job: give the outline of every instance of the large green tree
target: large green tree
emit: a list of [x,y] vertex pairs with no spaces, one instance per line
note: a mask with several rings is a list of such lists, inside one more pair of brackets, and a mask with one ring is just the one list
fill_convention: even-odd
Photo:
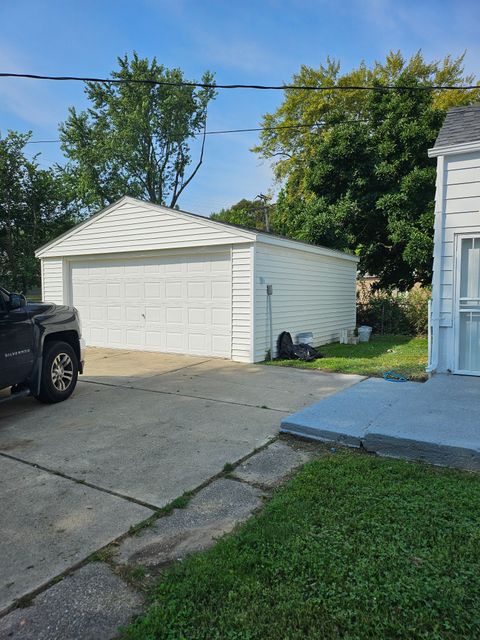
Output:
[[30,137],[29,133],[25,134],[9,131],[5,137],[0,136],[0,283],[8,288],[25,292],[40,283],[39,265],[34,255],[35,249],[66,230],[77,221],[72,206],[68,204],[63,182],[57,171],[40,169],[36,158],[29,160],[24,153],[24,149]]
[[[398,53],[391,53],[383,64],[378,63],[370,70],[364,64],[349,74],[341,75],[338,63],[329,61],[317,71],[303,66],[293,82],[299,84],[376,86],[374,91],[353,90],[316,92],[287,91],[284,102],[275,113],[265,116],[261,142],[256,151],[275,162],[276,177],[283,185],[277,204],[275,220],[276,230],[292,237],[357,253],[361,257],[360,270],[380,276],[380,286],[407,288],[416,281],[430,282],[431,272],[435,163],[428,159],[427,150],[434,143],[447,107],[472,103],[478,99],[479,91],[457,91],[417,90],[418,86],[472,84],[473,78],[463,74],[463,57],[455,60],[448,57],[441,62],[426,63],[420,53],[407,61]],[[385,84],[400,87],[392,91],[383,90]]]
[[[173,207],[202,164],[204,146],[201,141],[206,127],[208,103],[215,97],[215,89],[177,85],[185,81],[181,69],[167,69],[154,60],[142,59],[135,53],[131,59],[127,56],[118,59],[119,68],[111,73],[112,79],[123,81],[156,80],[168,84],[158,85],[135,82],[126,82],[109,84],[92,82],[86,84],[85,92],[91,105],[86,111],[78,112],[72,106],[68,119],[60,127],[62,147],[68,159],[66,172],[82,203],[88,208],[104,206],[124,195],[130,195]],[[212,84],[214,78],[207,71],[202,78],[202,83]],[[196,159],[193,160],[192,141],[196,137],[200,139],[195,147]]]

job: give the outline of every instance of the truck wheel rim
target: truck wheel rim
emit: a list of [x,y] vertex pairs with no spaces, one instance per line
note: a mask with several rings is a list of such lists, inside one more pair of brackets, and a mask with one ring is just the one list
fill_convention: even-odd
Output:
[[69,355],[65,353],[60,353],[55,358],[52,364],[51,371],[51,379],[54,386],[58,391],[66,391],[72,382],[73,378],[73,364]]

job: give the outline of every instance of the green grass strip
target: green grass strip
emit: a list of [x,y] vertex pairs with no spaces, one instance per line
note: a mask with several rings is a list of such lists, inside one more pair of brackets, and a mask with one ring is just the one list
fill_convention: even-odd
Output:
[[309,363],[296,360],[276,360],[264,364],[286,366],[307,369],[315,369],[374,377],[382,377],[385,372],[393,370],[413,380],[426,380],[427,376],[426,372],[428,343],[427,338],[389,335],[387,336],[375,336],[367,343],[362,343],[355,345],[346,345],[337,343],[321,346],[318,350],[326,357]]
[[478,475],[342,451],[307,464],[295,478],[275,495],[259,516],[252,518],[235,533],[220,540],[212,550],[192,557],[170,569],[154,591],[154,601],[143,617],[125,631],[123,637],[132,640],[174,639],[243,640],[261,639],[301,640],[417,639],[439,640],[480,638],[480,483]]

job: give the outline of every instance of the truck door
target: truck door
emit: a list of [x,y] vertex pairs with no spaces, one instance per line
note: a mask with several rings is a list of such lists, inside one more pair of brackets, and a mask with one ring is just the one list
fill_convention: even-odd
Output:
[[30,375],[34,363],[33,340],[33,326],[26,307],[10,308],[8,295],[0,288],[0,388],[2,388],[23,382]]

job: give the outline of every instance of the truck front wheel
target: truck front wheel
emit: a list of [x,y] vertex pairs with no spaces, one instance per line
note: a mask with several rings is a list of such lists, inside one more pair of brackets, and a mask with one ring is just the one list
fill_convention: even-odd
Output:
[[40,391],[37,398],[44,403],[56,403],[65,400],[71,395],[75,388],[77,382],[78,372],[78,359],[72,347],[67,342],[48,342],[45,347],[43,357],[43,361],[40,385]]

